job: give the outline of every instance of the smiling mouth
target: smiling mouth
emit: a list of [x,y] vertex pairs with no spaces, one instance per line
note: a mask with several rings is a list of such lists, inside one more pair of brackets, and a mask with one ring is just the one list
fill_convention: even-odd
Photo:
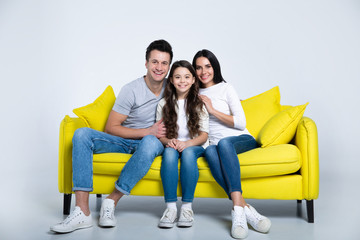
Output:
[[162,72],[158,73],[160,72],[154,72],[154,74],[159,76],[162,75],[164,74]]

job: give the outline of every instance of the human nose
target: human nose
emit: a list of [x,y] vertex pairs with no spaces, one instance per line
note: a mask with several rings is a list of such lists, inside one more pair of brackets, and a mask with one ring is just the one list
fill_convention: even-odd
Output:
[[162,68],[162,64],[161,63],[157,63],[155,66],[156,70],[161,70]]

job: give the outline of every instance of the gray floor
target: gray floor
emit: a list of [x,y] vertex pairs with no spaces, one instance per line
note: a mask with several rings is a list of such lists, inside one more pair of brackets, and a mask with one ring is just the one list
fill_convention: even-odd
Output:
[[[150,197],[130,196],[124,197],[116,209],[117,227],[105,229],[96,225],[89,229],[79,230],[69,234],[55,234],[49,231],[49,226],[60,221],[64,217],[61,212],[62,202],[62,195],[55,191],[50,195],[38,190],[27,189],[28,193],[22,200],[14,196],[7,198],[1,219],[3,223],[0,229],[0,239],[100,239],[184,239],[189,240],[194,239],[198,240],[205,239],[232,239],[229,233],[231,225],[231,219],[230,215],[231,203],[225,199],[195,199],[194,205],[195,217],[195,223],[192,228],[182,229],[175,227],[171,229],[161,229],[157,228],[158,221],[164,209],[163,197]],[[315,224],[309,224],[306,219],[306,206],[304,202],[300,205],[293,201],[265,200],[248,200],[249,203],[255,206],[257,210],[271,219],[272,223],[271,231],[267,234],[263,234],[250,230],[248,239],[356,239],[360,239],[360,228],[358,224],[359,209],[358,202],[360,195],[359,191],[354,191],[354,186],[359,182],[356,176],[344,176],[340,179],[323,176],[320,187],[320,197],[315,202]],[[94,223],[97,224],[97,222],[101,200],[92,195],[90,202]],[[73,197],[72,210],[74,205]]]

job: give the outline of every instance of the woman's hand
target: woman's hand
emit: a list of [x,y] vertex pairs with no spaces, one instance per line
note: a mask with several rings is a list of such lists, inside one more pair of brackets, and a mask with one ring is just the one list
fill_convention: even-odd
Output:
[[205,105],[206,109],[207,109],[208,113],[212,115],[218,119],[222,122],[231,127],[234,127],[234,120],[232,115],[228,115],[221,112],[217,110],[213,107],[211,99],[204,95],[199,95],[200,99],[202,100]]
[[204,95],[199,95],[200,98],[203,102],[204,103],[207,110],[209,114],[213,114],[214,110],[214,108],[213,108],[211,99]]

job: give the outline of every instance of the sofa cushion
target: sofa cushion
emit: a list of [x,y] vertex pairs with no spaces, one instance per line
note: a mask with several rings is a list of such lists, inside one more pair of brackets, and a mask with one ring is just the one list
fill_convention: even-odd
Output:
[[105,126],[109,115],[115,101],[115,95],[112,87],[108,86],[102,94],[92,103],[82,107],[74,109],[73,111],[77,116],[85,121],[88,127],[100,131],[104,131]]
[[267,122],[261,130],[258,136],[258,141],[261,147],[265,147],[278,144],[285,144],[290,142],[293,138],[295,134],[296,129],[308,103],[293,107],[287,109],[278,113],[269,120]]
[[[301,166],[301,157],[299,149],[295,145],[287,144],[266,147],[268,148],[257,148],[247,152],[238,155],[241,167],[241,178],[251,178],[282,175],[292,173],[293,173],[299,170]],[[94,154],[93,161],[93,170],[94,174],[114,175],[119,176],[122,169],[132,154],[112,153],[104,153],[102,154]],[[215,181],[212,176],[205,158],[198,158],[199,177],[199,181]],[[160,157],[156,157],[149,171],[144,178],[149,179],[160,180],[161,155]]]
[[260,131],[267,121],[272,117],[279,112],[281,107],[280,104],[280,94],[279,87],[277,86],[263,93],[257,95],[245,100],[241,101],[242,106],[244,110],[246,118],[246,127],[249,131],[254,137],[256,140]]

